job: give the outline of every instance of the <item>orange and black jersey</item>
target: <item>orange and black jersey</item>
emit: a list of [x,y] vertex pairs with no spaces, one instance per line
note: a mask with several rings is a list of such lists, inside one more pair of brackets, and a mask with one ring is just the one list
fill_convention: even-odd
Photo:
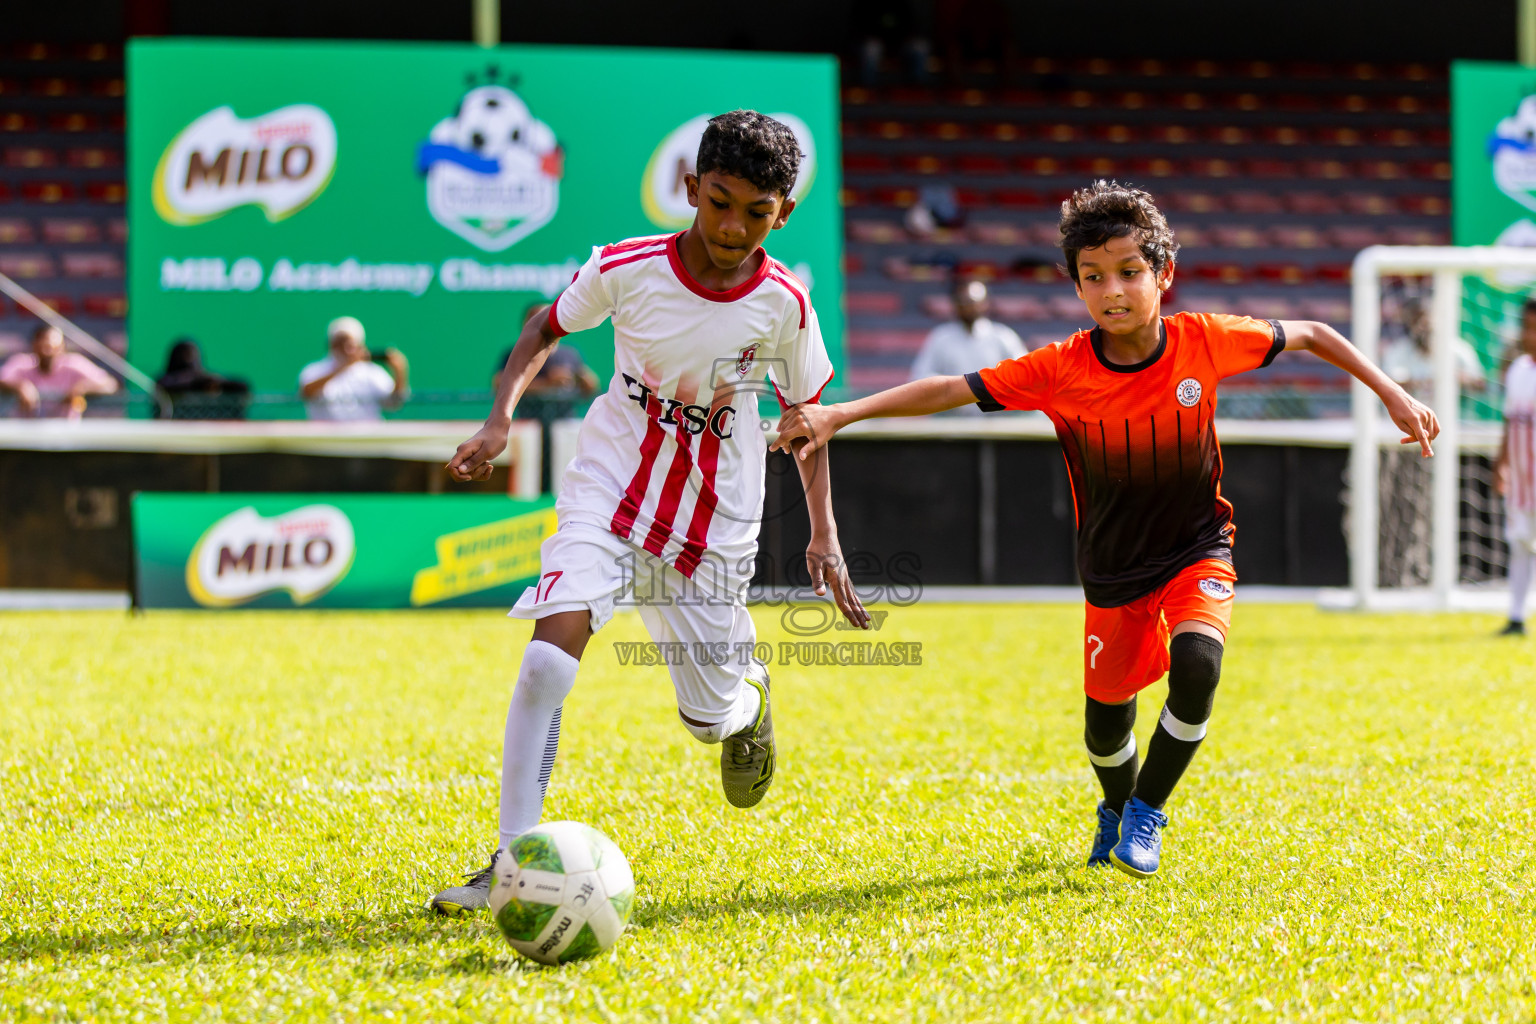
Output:
[[1053,421],[1070,474],[1078,529],[1078,569],[1089,604],[1115,608],[1146,596],[1193,562],[1213,557],[1231,561],[1232,507],[1221,495],[1222,458],[1213,427],[1218,382],[1226,377],[1268,365],[1286,345],[1280,323],[1230,315],[1184,313],[1162,318],[1160,344],[1147,360],[1131,366],[1106,362],[1099,330],[1081,331],[1064,341],[965,375],[982,410],[1043,410]]

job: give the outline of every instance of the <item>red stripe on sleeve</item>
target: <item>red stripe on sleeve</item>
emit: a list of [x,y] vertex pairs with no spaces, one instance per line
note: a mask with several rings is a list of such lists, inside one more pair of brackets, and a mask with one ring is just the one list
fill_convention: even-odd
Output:
[[652,394],[648,402],[648,418],[646,434],[641,445],[641,461],[615,513],[610,525],[610,532],[624,538],[629,538],[640,506],[648,489],[649,481],[665,432],[657,418],[660,413],[660,402]]
[[564,295],[563,291],[560,296],[557,296],[550,306],[548,314],[548,322],[550,327],[557,337],[565,337],[569,332],[562,327],[559,322],[557,316],[557,311],[559,300]]
[[617,267],[627,264],[651,258],[666,256],[668,252],[664,249],[631,255],[609,261],[600,265],[599,273],[604,274]]

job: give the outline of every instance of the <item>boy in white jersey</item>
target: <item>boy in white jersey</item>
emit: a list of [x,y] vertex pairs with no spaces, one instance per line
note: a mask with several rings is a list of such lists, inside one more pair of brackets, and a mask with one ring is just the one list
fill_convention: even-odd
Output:
[[1533,574],[1533,547],[1536,543],[1536,431],[1536,348],[1536,297],[1525,300],[1519,341],[1520,353],[1508,369],[1505,384],[1503,436],[1495,467],[1496,482],[1505,499],[1506,535],[1509,551],[1510,612],[1502,634],[1524,636],[1526,600]]
[[[763,501],[766,450],[756,394],[770,384],[785,407],[818,400],[833,372],[805,285],[760,248],[767,234],[788,220],[801,153],[791,129],[759,113],[739,110],[713,118],[701,139],[696,174],[685,177],[696,221],[684,233],[633,239],[597,248],[547,314],[526,324],[503,372],[492,414],[480,432],[460,446],[447,468],[460,481],[489,477],[492,459],[505,448],[513,409],[560,336],[614,321],[616,370],[607,391],[595,400],[580,431],[577,456],[565,471],[556,508],[560,527],[541,547],[541,576],[510,614],[536,620],[506,720],[497,848],[538,822],[558,743],[561,709],[588,641],[611,617],[618,600],[634,602],[653,639],[685,655],[668,661],[683,725],[704,743],[721,743],[721,781],[730,804],[749,808],[761,800],[772,780],[775,764],[768,672],[750,656],[757,636],[742,597],[753,572]],[[869,621],[846,576],[831,507],[825,452],[799,465],[812,524],[807,562],[817,594],[830,592],[851,623],[866,629]],[[491,873],[489,866],[432,898],[438,912],[459,913],[485,907]]]

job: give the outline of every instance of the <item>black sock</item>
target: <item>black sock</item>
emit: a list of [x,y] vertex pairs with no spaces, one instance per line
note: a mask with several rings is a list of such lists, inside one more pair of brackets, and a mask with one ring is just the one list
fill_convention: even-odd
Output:
[[1124,704],[1108,704],[1099,702],[1090,697],[1086,700],[1085,717],[1085,741],[1093,767],[1103,791],[1105,804],[1118,815],[1137,784],[1138,761],[1133,732],[1136,715],[1136,702],[1134,698]]
[[1205,734],[1219,678],[1223,644],[1204,634],[1189,632],[1173,637],[1170,648],[1169,695],[1156,729],[1149,743],[1145,763],[1137,777],[1133,795],[1154,808],[1163,806],[1191,762]]

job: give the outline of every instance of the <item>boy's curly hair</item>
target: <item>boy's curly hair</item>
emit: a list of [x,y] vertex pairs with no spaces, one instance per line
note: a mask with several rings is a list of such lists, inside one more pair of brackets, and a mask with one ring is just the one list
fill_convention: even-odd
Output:
[[1062,248],[1067,271],[1075,283],[1079,281],[1077,258],[1082,249],[1102,246],[1113,238],[1132,237],[1155,273],[1160,273],[1175,261],[1179,246],[1165,218],[1148,192],[1101,178],[1086,188],[1076,190],[1061,206],[1060,227]]
[[781,122],[753,110],[736,110],[711,118],[701,140],[696,165],[698,176],[713,171],[741,178],[761,189],[789,197],[795,185],[803,155],[793,131]]

